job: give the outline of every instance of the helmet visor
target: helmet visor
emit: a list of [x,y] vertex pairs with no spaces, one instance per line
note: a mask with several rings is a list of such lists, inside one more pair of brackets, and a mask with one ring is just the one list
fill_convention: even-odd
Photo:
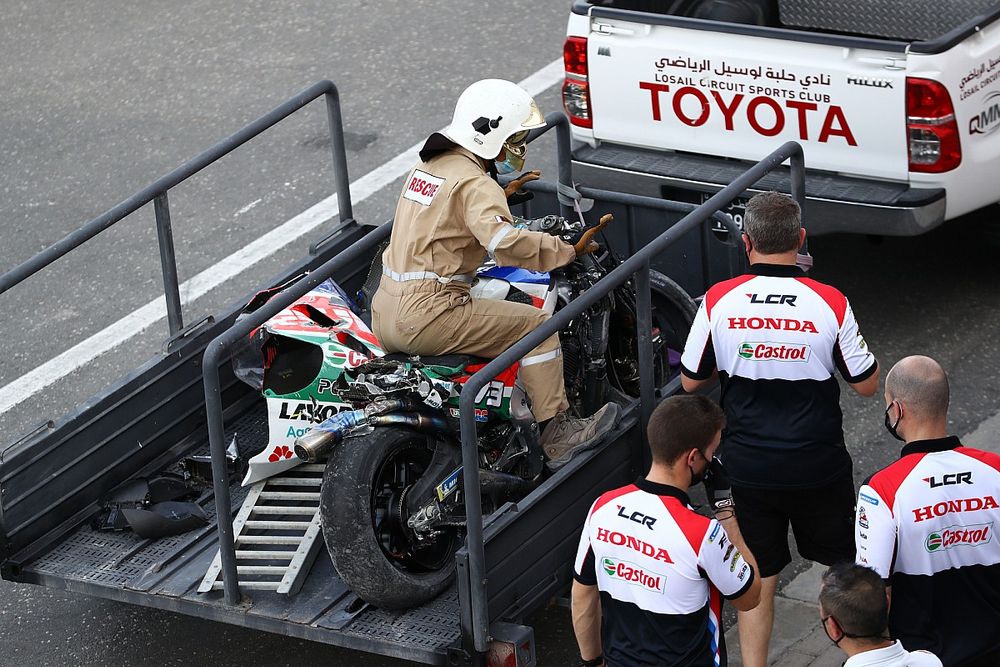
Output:
[[518,144],[512,145],[513,136],[508,141],[503,144],[505,155],[504,161],[511,167],[513,171],[520,171],[524,166],[526,150],[526,145],[523,140]]
[[528,130],[522,130],[511,135],[505,142],[505,146],[512,147],[522,147],[525,145],[529,132]]

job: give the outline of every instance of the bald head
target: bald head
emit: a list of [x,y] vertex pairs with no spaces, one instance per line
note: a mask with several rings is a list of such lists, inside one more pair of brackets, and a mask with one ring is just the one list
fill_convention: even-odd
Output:
[[949,386],[947,377],[942,367],[932,358],[924,356],[909,356],[896,363],[886,377],[886,394],[888,399],[898,401],[906,406],[912,418],[925,421],[946,419],[949,402]]

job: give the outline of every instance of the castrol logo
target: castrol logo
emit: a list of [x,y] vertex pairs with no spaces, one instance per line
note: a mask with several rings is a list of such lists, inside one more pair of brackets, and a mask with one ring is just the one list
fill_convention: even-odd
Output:
[[768,342],[745,342],[740,345],[738,355],[743,359],[754,361],[806,362],[809,358],[811,349],[809,345]]
[[944,551],[957,546],[978,546],[989,543],[992,539],[993,523],[964,526],[951,526],[942,530],[929,533],[925,542],[925,547],[928,552]]
[[403,198],[420,204],[424,206],[429,206],[446,179],[437,177],[420,170],[414,170],[404,187]]

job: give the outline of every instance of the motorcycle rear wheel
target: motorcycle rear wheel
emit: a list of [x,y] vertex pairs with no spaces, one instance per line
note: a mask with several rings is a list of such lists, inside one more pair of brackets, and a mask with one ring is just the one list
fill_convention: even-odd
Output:
[[[696,304],[680,286],[662,273],[650,271],[652,316],[654,331],[654,347],[653,351],[654,387],[659,391],[680,373],[680,357],[697,310]],[[634,293],[630,291],[628,299],[619,299],[612,314],[608,350],[608,378],[612,387],[632,398],[639,397],[639,365],[636,335],[637,320]]]
[[449,585],[454,571],[454,553],[458,547],[458,528],[446,528],[445,533],[426,545],[419,544],[406,524],[405,496],[407,490],[424,472],[433,452],[433,438],[404,428],[383,427],[362,438],[346,440],[333,451],[327,464],[321,491],[321,523],[326,544],[334,566],[344,583],[369,604],[386,609],[410,608],[432,599]]

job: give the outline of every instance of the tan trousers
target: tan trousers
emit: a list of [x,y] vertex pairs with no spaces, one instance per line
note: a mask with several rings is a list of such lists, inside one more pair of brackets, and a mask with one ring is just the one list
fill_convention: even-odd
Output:
[[[384,276],[372,303],[373,331],[387,351],[427,355],[466,354],[488,358],[494,358],[548,319],[548,313],[528,305],[488,299],[472,299],[466,286],[454,284],[442,285],[433,281],[414,281],[398,283]],[[558,334],[553,334],[522,359],[519,376],[532,403],[532,411],[537,421],[544,421],[569,408],[564,386],[562,357]]]

